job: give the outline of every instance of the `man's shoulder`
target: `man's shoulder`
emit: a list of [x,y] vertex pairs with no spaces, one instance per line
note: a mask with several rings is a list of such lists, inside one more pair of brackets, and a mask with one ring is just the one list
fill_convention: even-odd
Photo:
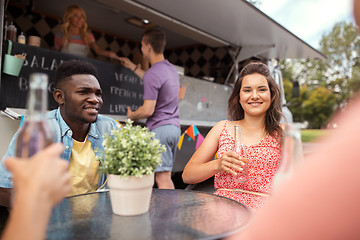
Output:
[[[169,61],[165,60],[164,61],[156,63],[154,66],[150,67],[150,69],[145,72],[144,77],[144,82],[149,79],[156,79],[160,81],[163,80],[170,78],[173,79],[179,79],[179,76],[176,69]],[[164,76],[168,76],[166,77],[164,79]]]
[[55,110],[49,111],[46,115],[46,119],[50,122],[54,124],[54,123],[58,123],[59,124],[61,119],[61,115],[59,110],[57,109],[53,109]]
[[100,114],[98,114],[97,121],[95,122],[106,122],[117,123],[116,120],[113,119],[113,118]]
[[115,120],[110,117],[109,117],[102,115],[99,114],[95,123],[94,124],[98,127],[96,127],[101,134],[110,133],[110,131],[114,128],[118,127],[119,125]]
[[57,114],[57,109],[53,110],[47,113],[46,116],[47,121],[50,123],[50,127],[59,126],[60,122],[59,124],[60,119],[59,121]]
[[150,67],[148,71],[151,72],[155,72],[163,70],[171,70],[176,72],[176,68],[167,60],[165,59],[164,61],[158,62],[152,66]]
[[57,110],[58,109],[53,109],[55,110],[52,110],[48,112],[47,112],[46,116],[48,119],[55,118]]
[[107,128],[112,128],[118,125],[117,120],[116,122],[113,118],[99,114],[95,123],[95,124],[99,126],[99,130],[101,127],[102,129]]

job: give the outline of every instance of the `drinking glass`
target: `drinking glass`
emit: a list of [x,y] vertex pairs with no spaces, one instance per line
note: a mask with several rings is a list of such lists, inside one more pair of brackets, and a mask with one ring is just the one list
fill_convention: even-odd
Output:
[[282,142],[282,147],[280,163],[278,167],[277,171],[274,177],[273,186],[275,190],[281,185],[285,182],[289,180],[293,176],[295,168],[303,161],[303,156],[301,139],[301,135],[300,126],[295,123],[286,123],[285,125],[283,141]]
[[[247,158],[247,153],[245,149],[242,137],[241,128],[239,125],[235,125],[234,130],[234,136],[235,142],[234,147],[235,153],[237,153],[240,157]],[[237,182],[246,182],[249,180],[248,169],[248,164],[246,161],[245,165],[241,166],[242,169],[244,169],[240,172],[237,171],[237,175],[234,177]]]

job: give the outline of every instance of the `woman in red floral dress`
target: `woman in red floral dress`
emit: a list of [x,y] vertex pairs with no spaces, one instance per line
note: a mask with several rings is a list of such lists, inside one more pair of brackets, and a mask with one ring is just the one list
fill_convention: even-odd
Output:
[[[278,86],[272,77],[267,66],[260,62],[251,62],[243,68],[235,85],[233,92],[228,101],[228,112],[230,120],[220,121],[210,130],[205,139],[189,161],[185,168],[182,176],[185,183],[192,184],[201,182],[215,175],[215,194],[234,199],[241,202],[256,211],[260,209],[271,192],[272,186],[272,181],[278,166],[280,160],[281,140],[283,134],[283,130],[280,126],[281,112],[281,94]],[[234,152],[234,126],[238,124],[241,128],[243,140],[247,154],[245,158],[241,157]],[[242,168],[247,161],[248,165],[249,181],[240,183],[236,181],[236,175],[243,170]],[[217,155],[214,160],[213,158],[217,151]]]

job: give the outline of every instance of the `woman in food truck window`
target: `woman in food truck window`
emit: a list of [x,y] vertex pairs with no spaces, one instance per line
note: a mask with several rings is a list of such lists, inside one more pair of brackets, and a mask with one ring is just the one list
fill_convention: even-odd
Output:
[[87,57],[91,47],[96,53],[96,54],[108,57],[112,59],[116,59],[118,58],[117,54],[111,51],[107,51],[102,49],[96,44],[95,39],[93,35],[88,29],[86,21],[86,15],[84,10],[80,6],[76,5],[70,5],[66,10],[63,18],[63,22],[61,26],[62,31],[56,34],[55,39],[55,49],[59,51],[76,55],[83,57]]

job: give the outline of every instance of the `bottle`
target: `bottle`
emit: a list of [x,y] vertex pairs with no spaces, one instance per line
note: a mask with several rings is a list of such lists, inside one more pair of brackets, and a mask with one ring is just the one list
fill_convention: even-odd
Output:
[[25,44],[26,43],[26,39],[22,31],[21,33],[18,37],[18,43]]
[[33,73],[30,77],[30,85],[27,102],[27,115],[28,115],[27,119],[19,131],[16,148],[16,156],[19,157],[26,158],[30,157],[40,150],[50,145],[53,141],[53,136],[45,117],[47,107],[48,97],[47,99],[48,76],[43,73]]
[[15,42],[16,42],[17,30],[15,26],[14,27],[13,22],[11,22],[10,25],[7,26],[7,32],[6,30],[7,39],[12,41]]
[[[247,152],[246,152],[242,137],[241,128],[239,125],[235,125],[234,128],[234,141],[235,139],[234,147],[235,153],[237,153],[240,157],[247,158]],[[236,182],[246,182],[249,180],[248,169],[248,163],[245,163],[245,165],[240,167],[244,170],[240,172],[237,172],[237,175],[234,177]]]
[[275,173],[273,184],[274,190],[278,189],[280,185],[292,178],[294,172],[298,165],[302,163],[303,159],[302,145],[301,140],[301,133],[299,125],[292,123],[287,123],[285,126],[281,155],[280,163],[277,170],[276,175]]
[[7,36],[8,23],[6,20],[4,27],[4,39],[7,40],[8,39]]

